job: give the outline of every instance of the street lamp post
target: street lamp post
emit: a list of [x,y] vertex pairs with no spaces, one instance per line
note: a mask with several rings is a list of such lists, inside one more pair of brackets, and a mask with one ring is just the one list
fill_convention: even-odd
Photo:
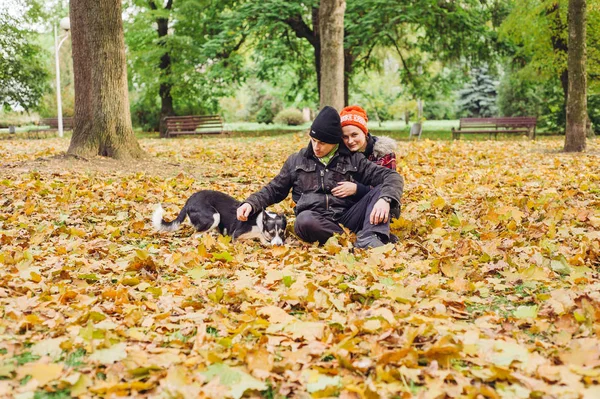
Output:
[[[54,27],[55,49],[56,77],[56,84],[57,106],[58,116],[57,114],[58,125],[58,129],[59,137],[63,137],[63,128],[62,105],[60,79],[59,52],[60,47],[68,36],[70,28],[70,22],[68,16],[60,20],[60,29],[66,31],[64,37],[60,38],[57,33],[57,26]],[[59,42],[59,39],[63,39]]]

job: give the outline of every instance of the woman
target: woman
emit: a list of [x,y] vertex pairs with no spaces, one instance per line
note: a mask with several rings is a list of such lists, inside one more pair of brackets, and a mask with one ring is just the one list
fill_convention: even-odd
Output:
[[[369,133],[367,124],[368,118],[365,110],[359,106],[355,105],[346,107],[341,111],[340,115],[343,134],[343,142],[350,151],[363,153],[367,159],[381,166],[389,169],[396,170],[396,157],[395,152],[397,145],[396,141],[388,137],[380,137],[374,136]],[[349,182],[344,182],[332,190],[332,194],[339,197],[344,197],[356,195],[360,198],[370,191],[370,187]]]
[[380,137],[374,136],[369,133],[367,124],[368,118],[365,110],[359,106],[355,105],[346,107],[341,111],[340,115],[343,134],[343,140],[347,147],[353,152],[360,151],[371,161],[378,165],[395,170],[396,168],[396,160],[395,151],[397,146],[396,141],[388,137]]
[[[396,170],[396,157],[395,152],[397,145],[396,141],[388,137],[380,137],[374,136],[369,133],[367,124],[368,118],[365,110],[359,106],[355,105],[346,107],[340,112],[341,123],[343,135],[342,139],[347,148],[352,152],[360,152],[364,153],[365,157],[376,164],[389,169]],[[337,184],[339,185],[330,191],[336,197],[346,197],[355,195],[357,198],[361,198],[373,188],[359,183],[347,182]],[[390,217],[396,219],[400,216],[400,206],[397,204],[390,209]],[[396,236],[390,235],[392,242],[397,240]]]

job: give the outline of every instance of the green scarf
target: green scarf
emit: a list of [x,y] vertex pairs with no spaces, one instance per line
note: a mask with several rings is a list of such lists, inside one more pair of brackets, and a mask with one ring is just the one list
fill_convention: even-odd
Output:
[[334,148],[326,155],[320,158],[318,158],[320,162],[327,166],[337,151],[339,147],[339,144],[336,144]]

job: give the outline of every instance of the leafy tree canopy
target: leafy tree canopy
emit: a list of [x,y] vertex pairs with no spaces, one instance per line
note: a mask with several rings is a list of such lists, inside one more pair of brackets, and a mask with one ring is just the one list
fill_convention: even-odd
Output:
[[[182,113],[201,111],[213,112],[217,110],[219,98],[230,93],[244,63],[241,55],[230,50],[227,46],[218,47],[208,44],[210,38],[221,35],[227,36],[227,32],[217,22],[218,15],[229,7],[231,2],[220,2],[185,0],[174,1],[169,9],[152,1],[132,0],[126,3],[127,15],[125,22],[125,34],[129,55],[130,84],[133,89],[141,93],[141,97],[157,97],[160,83],[167,82],[171,84],[175,108]],[[168,19],[169,34],[160,38],[157,32],[157,20],[161,18]],[[169,53],[171,60],[169,74],[159,70],[161,59],[165,52]],[[153,101],[145,100],[147,104]]]
[[35,43],[34,33],[28,26],[28,14],[17,17],[0,8],[0,104],[6,110],[17,108],[22,108],[26,110],[31,110],[37,106],[47,86],[49,75],[43,62],[44,50]]
[[[477,62],[492,58],[497,42],[497,35],[494,29],[497,23],[496,15],[504,8],[504,2],[496,1],[465,0],[449,2],[440,2],[436,0],[400,1],[375,0],[348,0],[345,16],[345,43],[347,68],[346,73],[353,75],[358,71],[371,69],[380,65],[381,61],[376,55],[376,48],[394,48],[402,58],[403,66],[401,73],[403,81],[414,95],[426,96],[430,90],[430,81],[435,75],[430,66],[436,62],[464,61]],[[315,16],[319,1],[277,0],[239,2],[235,9],[223,16],[223,23],[228,27],[226,35],[220,35],[210,41],[218,47],[246,35],[255,50],[254,59],[259,77],[265,79],[276,79],[282,66],[293,67],[297,74],[297,84],[292,90],[314,89],[316,80],[314,51],[319,45],[315,27]]]
[[[529,79],[546,79],[560,75],[567,67],[567,44],[568,40],[567,21],[568,0],[521,0],[510,2],[510,13],[500,27],[500,38],[510,46],[511,50],[512,65],[516,65],[522,74]],[[596,1],[588,1],[587,36],[587,54],[588,86],[592,92],[598,92],[600,88],[600,4]],[[564,46],[559,45],[564,42]]]

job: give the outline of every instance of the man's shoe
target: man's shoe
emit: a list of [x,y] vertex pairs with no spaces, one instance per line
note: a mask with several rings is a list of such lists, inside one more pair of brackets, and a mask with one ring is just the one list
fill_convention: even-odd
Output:
[[377,234],[373,233],[366,235],[359,235],[354,245],[355,248],[359,248],[363,249],[379,247],[385,245],[378,236]]
[[395,244],[395,243],[399,242],[399,238],[395,235],[391,233],[390,232],[389,239],[389,243]]

